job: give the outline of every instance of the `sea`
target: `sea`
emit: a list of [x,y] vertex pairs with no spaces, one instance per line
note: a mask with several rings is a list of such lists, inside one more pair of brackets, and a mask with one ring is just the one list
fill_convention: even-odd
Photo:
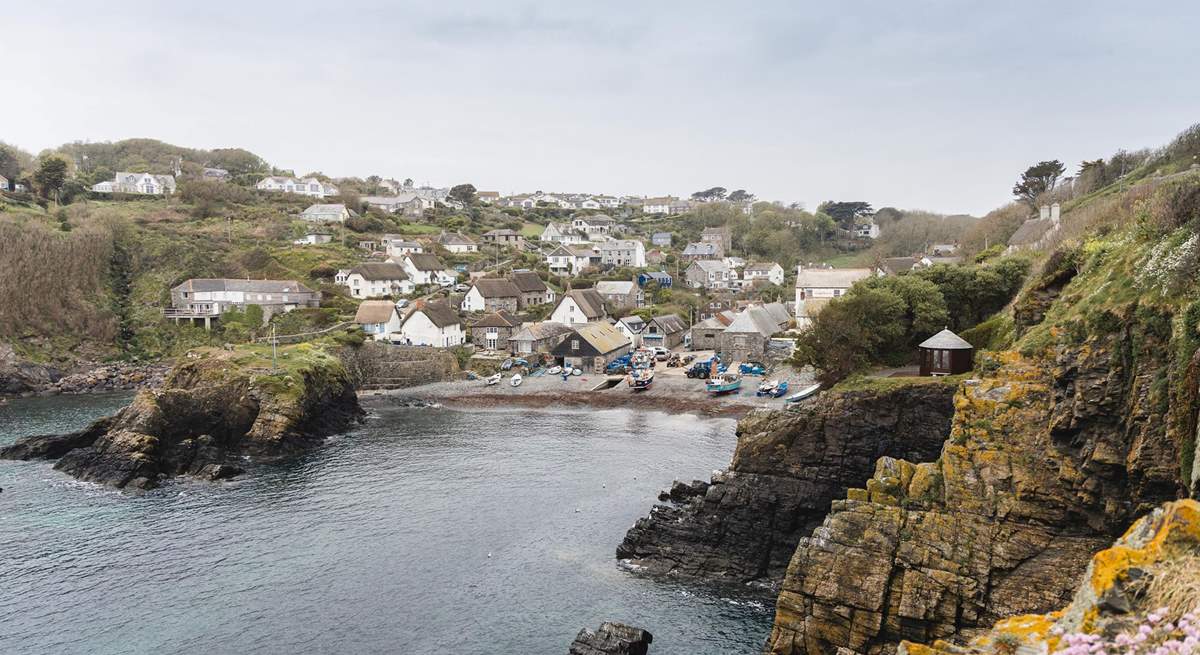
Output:
[[[619,566],[613,552],[625,533],[674,479],[703,479],[728,464],[735,445],[734,421],[636,410],[552,411],[415,408],[375,401],[364,424],[291,461],[251,465],[241,478],[217,483],[181,479],[149,492],[122,491],[73,480],[45,462],[0,461],[0,648],[4,655],[186,653],[369,653],[481,655],[564,654],[578,631],[612,619],[645,628],[654,635],[651,655],[757,654],[770,631],[774,601],[758,591],[734,587],[712,587],[644,577]],[[0,407],[0,446],[26,435],[73,431],[129,402],[128,394],[15,399]]]

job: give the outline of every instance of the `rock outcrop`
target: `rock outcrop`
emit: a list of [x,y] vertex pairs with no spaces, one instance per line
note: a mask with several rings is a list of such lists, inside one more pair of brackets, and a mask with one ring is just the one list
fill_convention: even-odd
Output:
[[[1113,546],[1096,554],[1077,581],[1078,586],[1068,605],[1054,613],[1016,616],[1002,620],[963,646],[939,640],[930,645],[901,642],[899,655],[994,655],[999,652],[1052,653],[1080,640],[1079,635],[1094,636],[1086,644],[1108,641],[1112,648],[1088,648],[1092,652],[1150,652],[1164,641],[1175,640],[1180,650],[1167,649],[1158,652],[1194,652],[1200,649],[1196,638],[1177,628],[1186,614],[1200,612],[1200,585],[1196,584],[1200,565],[1200,504],[1191,499],[1167,504],[1137,521]],[[1154,643],[1156,631],[1161,632],[1159,643]]]
[[789,410],[755,411],[738,423],[738,446],[729,470],[715,474],[710,482],[677,483],[659,498],[668,504],[655,506],[649,516],[638,521],[617,549],[617,557],[640,570],[689,578],[738,582],[757,581],[769,585],[778,585],[801,537],[807,536],[824,519],[832,500],[843,496],[848,487],[865,484],[878,457],[891,456],[926,462],[936,457],[949,432],[954,385],[934,382],[897,385],[887,380],[874,389],[821,394],[817,402]]
[[264,460],[294,454],[314,445],[324,436],[347,427],[361,415],[355,391],[338,359],[304,345],[294,348],[289,363],[277,373],[263,368],[253,355],[215,351],[198,354],[173,369],[160,389],[140,392],[130,405],[78,432],[64,435],[29,437],[0,450],[0,459],[58,458],[55,468],[82,479],[119,487],[149,488],[174,475],[192,475],[209,479],[227,478],[242,471],[237,464],[244,455]]
[[139,364],[124,362],[105,364],[79,364],[72,367],[74,373],[55,366],[28,362],[19,357],[9,344],[0,344],[0,395],[44,395],[94,393],[149,388],[160,386],[169,367],[161,364]]
[[1163,344],[1141,333],[1135,340],[1127,330],[1096,339],[1078,348],[1060,348],[1051,367],[1042,357],[1026,358],[1011,352],[983,365],[994,372],[982,380],[965,383],[956,397],[952,432],[937,462],[917,464],[883,458],[865,488],[851,490],[810,537],[802,540],[791,561],[777,604],[776,622],[768,645],[771,653],[892,653],[900,639],[921,642],[969,636],[979,628],[1014,614],[1050,611],[1066,602],[1091,553],[1104,547],[1133,518],[1185,493],[1179,481],[1180,449],[1160,419],[1165,405],[1158,376],[1166,369]]
[[596,632],[586,629],[581,630],[569,648],[569,655],[646,655],[653,638],[648,631],[619,623],[604,622]]

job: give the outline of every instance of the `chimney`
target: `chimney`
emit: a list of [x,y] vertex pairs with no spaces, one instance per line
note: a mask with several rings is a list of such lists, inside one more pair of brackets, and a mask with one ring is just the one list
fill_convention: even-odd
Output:
[[1045,205],[1041,205],[1039,209],[1040,214],[1039,217],[1040,219],[1045,220],[1050,218],[1050,207]]
[[1058,224],[1060,220],[1060,207],[1059,203],[1053,203],[1050,208],[1050,219],[1054,224]]

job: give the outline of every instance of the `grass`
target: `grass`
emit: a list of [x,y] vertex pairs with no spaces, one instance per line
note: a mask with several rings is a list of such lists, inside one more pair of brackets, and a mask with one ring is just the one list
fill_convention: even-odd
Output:
[[947,385],[954,386],[963,380],[969,378],[972,374],[962,374],[951,376],[918,376],[881,378],[864,375],[858,375],[852,376],[836,384],[831,391],[868,391],[891,392],[905,387],[931,385]]
[[527,239],[531,239],[539,237],[545,228],[541,225],[535,223],[525,222],[519,231],[521,235]]

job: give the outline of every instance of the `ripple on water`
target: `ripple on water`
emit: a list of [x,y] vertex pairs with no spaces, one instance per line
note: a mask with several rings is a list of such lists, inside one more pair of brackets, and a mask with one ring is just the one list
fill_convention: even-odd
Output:
[[[673,478],[702,478],[727,464],[734,445],[733,421],[616,410],[589,412],[482,412],[376,407],[369,423],[296,460],[279,465],[251,467],[250,475],[228,483],[176,482],[146,493],[128,493],[67,479],[42,462],[0,462],[0,581],[0,653],[216,653],[233,645],[242,653],[339,652],[372,653],[563,653],[578,629],[617,619],[645,627],[655,633],[655,654],[756,653],[770,630],[772,602],[755,593],[732,593],[645,579],[620,568],[612,556],[617,542]],[[128,399],[83,397],[13,402],[0,410],[0,444],[25,434],[74,430]]]

